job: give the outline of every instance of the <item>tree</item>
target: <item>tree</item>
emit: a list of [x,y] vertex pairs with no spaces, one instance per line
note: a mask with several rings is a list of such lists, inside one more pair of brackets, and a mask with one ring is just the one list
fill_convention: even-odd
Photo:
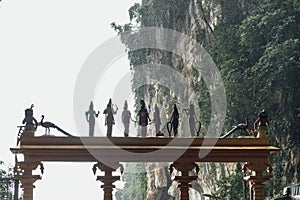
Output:
[[239,162],[237,165],[236,163],[236,168],[233,174],[232,174],[228,177],[224,175],[223,174],[217,182],[217,185],[219,189],[216,193],[215,196],[219,197],[223,199],[229,198],[230,199],[243,199],[244,195],[243,176],[244,176],[241,168],[241,164]]
[[[204,42],[207,31],[201,27],[193,33],[188,31],[192,29],[190,20],[191,14],[189,1],[178,0],[161,2],[156,0],[150,1],[143,1],[141,5],[136,5],[131,8],[130,13],[131,23],[121,26],[114,25],[116,30],[122,31],[138,29],[139,27],[156,26],[177,30],[193,37],[207,49],[219,68],[225,86],[227,98],[227,107],[226,128],[230,130],[232,125],[242,122],[249,113],[256,113],[265,108],[269,113],[271,124],[269,128],[269,136],[273,145],[280,147],[283,151],[279,154],[271,157],[274,167],[275,180],[270,183],[272,187],[269,192],[269,196],[275,196],[280,192],[283,185],[300,182],[300,159],[289,160],[291,155],[297,155],[300,150],[299,144],[300,140],[300,91],[299,87],[300,63],[299,57],[300,53],[300,0],[234,0],[228,1],[220,0],[211,2],[220,4],[221,10],[217,25],[214,26],[213,33],[210,39]],[[210,115],[210,99],[207,87],[192,66],[186,67],[183,61],[168,52],[150,49],[142,49],[131,53],[129,48],[129,58],[133,73],[139,65],[152,62],[166,64],[182,73],[189,79],[192,89],[197,92],[197,98],[200,109],[201,120],[204,126],[209,123]],[[157,101],[167,108],[170,103],[170,99],[175,99],[168,89],[157,86]],[[136,90],[136,101],[147,96],[148,87],[144,86]],[[201,7],[204,17],[210,16],[207,7]],[[204,3],[204,1],[197,1],[198,4]],[[236,195],[233,190],[230,195]],[[286,181],[281,177],[286,176]],[[211,1],[205,1],[208,5]],[[284,168],[281,163],[285,163]]]
[[14,177],[13,179],[12,168],[8,167],[8,168],[4,165],[3,161],[0,161],[0,199],[5,200],[13,200],[11,199],[17,200],[18,198],[18,189],[14,191],[15,187],[20,187],[18,185],[18,181],[15,181]]
[[122,179],[125,183],[124,187],[122,190],[118,190],[116,193],[116,198],[119,200],[128,200],[126,199],[136,200],[145,199],[146,195],[147,187],[146,175],[145,168],[145,164],[143,163],[128,163],[127,162],[125,171],[122,177]]
[[[271,183],[272,188],[269,194],[270,196],[279,194],[284,185],[295,183],[300,181],[299,176],[300,172],[298,160],[292,164],[288,155],[293,155],[300,151],[299,147],[300,137],[299,129],[300,127],[299,112],[300,102],[299,75],[300,77],[300,61],[299,57],[300,51],[300,4],[298,0],[264,0],[254,4],[248,12],[242,17],[226,17],[232,13],[228,12],[223,18],[228,19],[220,22],[217,26],[214,32],[214,38],[210,45],[210,50],[211,54],[217,62],[223,77],[228,101],[228,111],[227,126],[234,124],[249,113],[258,111],[264,108],[268,111],[271,118],[271,124],[269,128],[269,134],[272,144],[283,149],[282,155],[274,155],[271,162],[275,163],[275,184]],[[281,178],[286,176],[286,182]],[[285,163],[285,168],[282,167],[282,163]]]

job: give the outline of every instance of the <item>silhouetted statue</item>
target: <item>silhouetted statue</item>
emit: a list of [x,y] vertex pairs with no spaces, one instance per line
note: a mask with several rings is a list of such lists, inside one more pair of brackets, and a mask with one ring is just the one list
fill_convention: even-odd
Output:
[[45,135],[47,135],[47,131],[50,136],[50,128],[55,128],[62,133],[68,136],[74,137],[74,136],[68,133],[57,126],[53,123],[51,122],[47,122],[49,121],[45,122],[43,121],[44,119],[44,114],[43,116],[42,114],[41,119],[40,125],[45,128]]
[[85,112],[86,119],[89,124],[89,135],[90,137],[94,136],[95,119],[96,116],[97,118],[100,112],[99,110],[96,114],[96,110],[95,112],[92,100],[89,107],[89,110]]
[[158,107],[156,103],[155,105],[153,119],[153,120],[155,127],[156,134],[157,136],[161,136],[163,135],[160,131],[161,121],[160,116],[160,112]]
[[255,121],[254,126],[254,130],[257,131],[258,134],[257,135],[258,138],[265,138],[267,133],[269,122],[267,118],[268,117],[268,113],[264,110],[261,110],[259,114],[259,118]]
[[127,101],[125,101],[122,114],[122,121],[124,125],[125,130],[124,131],[124,136],[127,137],[128,137],[129,133],[129,128],[131,116],[131,113],[128,109],[128,105]]
[[179,114],[176,104],[174,104],[173,109],[174,109],[172,114],[171,116],[171,120],[170,120],[172,125],[174,137],[176,137],[178,134],[179,118]]
[[38,126],[38,122],[37,121],[33,116],[33,109],[34,105],[32,103],[31,107],[25,110],[25,117],[22,122],[24,125],[25,123],[25,130],[29,131],[30,130],[36,130],[37,126]]
[[[189,109],[183,109],[185,112],[189,117],[189,122],[190,132],[192,137],[196,136],[196,122],[198,122],[195,112],[194,108],[194,104],[190,104],[190,105]],[[201,123],[199,122],[198,124],[200,123],[200,127],[198,127],[197,134],[197,136],[199,136],[199,132],[201,127]]]
[[103,114],[105,114],[105,124],[107,127],[107,137],[111,137],[112,135],[112,130],[114,123],[115,125],[114,117],[113,115],[117,113],[118,109],[117,105],[116,107],[116,110],[114,111],[112,103],[112,101],[113,100],[109,99],[109,104],[108,102],[107,107],[104,111]]
[[146,137],[147,133],[147,131],[148,119],[151,123],[151,119],[150,119],[148,111],[145,104],[144,100],[140,100],[141,108],[139,111],[137,115],[139,118],[139,124],[141,127],[141,135],[142,137]]

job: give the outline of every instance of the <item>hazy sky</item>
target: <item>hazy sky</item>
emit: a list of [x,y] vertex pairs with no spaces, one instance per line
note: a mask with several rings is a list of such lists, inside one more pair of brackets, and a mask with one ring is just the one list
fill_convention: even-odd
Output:
[[[0,159],[10,166],[14,165],[14,158],[8,148],[16,146],[17,125],[21,125],[24,115],[24,110],[34,104],[34,115],[40,122],[40,117],[43,113],[47,120],[55,123],[74,135],[85,135],[77,132],[73,114],[73,95],[75,82],[82,65],[93,50],[116,34],[110,27],[110,22],[124,23],[129,21],[128,12],[129,7],[140,0],[113,0],[109,1],[89,0],[82,1],[72,0],[53,0],[49,1],[33,0],[1,0],[0,5],[0,63],[1,71],[0,75],[1,99],[1,120]],[[100,186],[100,182],[96,182],[91,170],[93,163],[45,163],[45,173],[40,181],[35,182],[34,200],[62,200],[67,199],[80,200],[84,199],[97,200],[102,198]],[[129,73],[129,64],[125,56],[112,63],[111,71],[104,76],[99,84],[106,84],[111,81],[121,79]],[[95,109],[103,111],[111,94],[96,94]],[[36,135],[41,135],[45,132],[40,126]],[[122,135],[121,131],[117,126],[115,134]],[[59,132],[52,130],[52,134],[62,136]],[[98,122],[103,125],[103,116]],[[120,112],[124,105],[119,105]],[[113,70],[118,68],[118,74]],[[88,109],[89,101],[86,107]],[[84,119],[84,110],[82,116]]]

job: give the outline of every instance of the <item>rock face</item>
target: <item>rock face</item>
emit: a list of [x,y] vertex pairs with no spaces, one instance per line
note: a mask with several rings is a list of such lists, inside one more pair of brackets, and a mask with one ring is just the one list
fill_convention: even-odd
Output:
[[[208,43],[213,34],[213,30],[218,21],[218,19],[221,15],[221,6],[220,1],[214,0],[167,0],[163,1],[157,0],[143,0],[141,6],[141,27],[161,27],[171,29],[185,34],[195,40],[186,46],[179,46],[183,44],[178,44],[179,48],[184,48],[186,52],[193,52],[195,49],[195,41],[204,47]],[[168,170],[168,165],[165,163],[149,163],[146,165],[147,177],[147,200],[152,200],[179,199],[179,192],[177,183],[171,181],[174,177],[171,177]],[[230,168],[223,164],[200,164],[201,169],[198,180],[192,183],[193,187],[190,191],[190,199],[206,199],[200,195],[205,192],[209,194],[216,189],[216,182],[221,173],[230,173]],[[172,67],[183,73],[192,67],[191,64],[187,63],[180,58],[167,52],[157,50],[148,52],[149,56],[145,58],[146,62],[162,63]],[[169,106],[171,99],[174,98],[172,91],[158,86],[154,86],[157,91],[157,99],[152,99],[145,91],[143,94],[144,98],[149,98],[147,102],[157,102],[172,110]],[[194,98],[192,88],[185,88],[183,92],[185,95],[179,97],[178,102],[192,102]],[[188,123],[188,117],[182,114],[182,120],[187,123],[181,123],[179,132],[183,133],[182,129],[189,130]],[[187,75],[187,79],[191,83],[195,81],[193,76]],[[195,63],[197,58],[191,58],[190,63]],[[131,60],[133,65],[135,65],[134,60]],[[167,132],[164,127],[162,132]],[[182,106],[188,107],[188,103]],[[190,136],[185,131],[186,136]],[[174,171],[173,176],[177,173]],[[180,82],[182,80],[175,80]]]
[[[211,0],[143,0],[139,8],[139,15],[138,19],[141,27],[161,27],[178,31],[194,39],[195,40],[183,47],[177,44],[188,53],[195,51],[195,44],[196,42],[205,48],[213,36],[215,27],[223,13],[224,10],[229,11],[233,7],[239,9],[241,13],[245,13],[249,7],[249,4],[257,2],[254,0],[233,0],[229,1]],[[275,188],[288,183],[295,183],[300,182],[299,145],[290,145],[293,138],[290,137],[289,133],[283,133],[284,136],[277,136],[271,139],[274,145],[283,149],[280,156],[274,156],[272,162],[275,163],[273,174],[275,178],[273,191],[269,191],[270,196],[274,190],[281,190],[281,188]],[[181,73],[185,74],[185,78],[189,81],[190,85],[201,82],[199,80],[200,74],[195,78],[191,72],[193,68],[193,63],[197,63],[197,58],[191,57],[189,61],[184,61],[180,57],[165,51],[148,49],[129,56],[133,71],[133,75],[135,75],[135,67],[144,63],[158,63],[170,66]],[[176,183],[171,181],[173,178],[169,173],[166,164],[158,163],[147,163],[147,200],[158,199],[179,199],[179,192]],[[190,192],[190,199],[206,199],[200,194],[205,193],[213,193],[218,190],[216,182],[223,176],[230,176],[235,170],[235,164],[211,163],[199,163],[200,171],[198,180],[192,183],[193,188]],[[136,93],[136,99],[144,98],[150,105],[153,111],[156,102],[166,109],[167,114],[172,108],[172,103],[181,102],[192,102],[195,98],[191,87],[184,88],[183,95],[179,96],[174,95],[169,89],[154,83],[151,87],[155,88],[156,93],[155,97],[150,96],[148,87],[141,87]],[[187,116],[183,115],[181,119],[185,122],[180,126],[181,132],[188,129]],[[274,96],[274,101],[280,101],[282,91],[278,91]],[[162,132],[166,133],[166,127],[162,125]],[[182,107],[188,107],[188,103],[183,103]],[[185,131],[182,136],[190,136]],[[136,14],[133,10],[130,11],[133,16]],[[183,80],[177,80],[173,83],[179,82]],[[276,131],[276,125],[272,128]],[[202,128],[205,133],[205,126]],[[166,121],[167,115],[163,120]],[[154,129],[151,134],[154,135]]]
[[[183,44],[178,44],[178,47],[183,48],[189,53],[195,51],[195,41],[205,48],[213,34],[214,27],[218,23],[218,19],[222,14],[222,1],[214,0],[166,0],[162,1],[158,0],[143,0],[140,7],[141,19],[141,27],[162,27],[178,31],[194,39],[195,40],[185,46],[180,46]],[[168,170],[168,165],[165,163],[149,163],[146,165],[147,177],[147,200],[156,200],[179,199],[179,192],[177,183],[172,181],[176,172],[173,172],[173,176],[171,177]],[[210,163],[201,163],[199,176],[198,180],[193,182],[190,192],[190,199],[194,200],[205,199],[201,194],[205,193],[210,194],[217,190],[216,181],[223,175],[229,175],[234,169],[234,165],[230,165]],[[148,56],[141,56],[147,64],[151,62],[165,64],[174,68],[179,72],[184,73],[192,68],[192,63],[196,63],[198,58],[192,58],[188,63],[177,56],[164,51],[156,50],[147,51]],[[147,102],[156,102],[171,110],[170,105],[170,101],[175,97],[170,90],[154,85],[157,92],[157,98],[153,99],[147,92],[147,88],[142,91],[143,97],[147,99]],[[186,87],[183,92],[185,95],[177,97],[178,102],[192,102],[194,99],[192,88]],[[182,114],[182,121],[187,122],[181,124],[179,132],[186,134],[187,137],[189,133],[183,132],[182,130],[188,130],[188,117]],[[187,73],[186,77],[191,84],[196,81],[194,76]],[[130,60],[133,66],[140,64],[135,62],[134,58]],[[163,126],[163,132],[166,132],[166,128]],[[244,1],[236,1],[241,4]],[[182,106],[188,107],[188,103]],[[180,82],[182,80],[175,80]]]
[[168,190],[171,185],[171,181],[170,176],[168,172],[168,164],[166,163],[148,163],[146,164],[147,178],[147,195],[146,200],[153,200],[164,199],[168,200],[173,198],[168,194]]

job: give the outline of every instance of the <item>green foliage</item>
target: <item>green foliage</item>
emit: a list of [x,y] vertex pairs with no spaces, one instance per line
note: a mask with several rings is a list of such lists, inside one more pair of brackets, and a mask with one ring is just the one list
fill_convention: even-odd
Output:
[[[214,37],[209,47],[209,51],[217,63],[220,69],[226,89],[227,98],[229,103],[227,114],[227,126],[240,122],[248,113],[257,112],[262,109],[266,109],[269,113],[271,124],[269,128],[269,136],[272,140],[273,145],[282,147],[284,154],[297,154],[299,151],[300,134],[299,133],[300,123],[299,119],[300,95],[299,83],[300,69],[300,47],[299,43],[300,37],[300,5],[298,0],[264,0],[249,6],[251,9],[243,15],[239,15],[235,12],[235,8],[231,8],[232,13],[224,11],[223,18],[214,31]],[[274,180],[269,183],[272,191],[268,191],[270,196],[279,194],[285,185],[299,182],[299,178],[294,175],[300,173],[297,164],[291,164],[288,156],[283,157],[275,154],[272,158],[271,162],[275,164],[274,171]],[[285,167],[282,167],[282,163],[286,163]],[[282,177],[287,177],[285,182]]]
[[14,178],[13,180],[12,168],[7,168],[2,160],[1,162],[0,160],[0,198],[4,200],[8,199],[12,199],[13,198],[13,194],[12,192],[13,188]]
[[245,197],[244,196],[243,175],[240,163],[239,162],[236,166],[236,169],[234,173],[228,177],[227,177],[223,175],[221,177],[217,182],[217,185],[219,189],[214,195],[223,199],[242,199]]
[[125,171],[123,175],[122,174],[122,179],[125,183],[124,188],[121,190],[117,190],[116,195],[115,195],[117,200],[129,200],[127,199],[134,200],[138,200],[145,199],[146,197],[147,183],[146,179],[145,164],[143,163],[128,163],[127,162]]
[[[269,127],[269,134],[272,144],[282,148],[283,153],[272,155],[271,160],[274,165],[274,180],[268,183],[270,189],[267,193],[272,197],[280,193],[283,187],[288,184],[300,182],[300,177],[294,174],[300,174],[300,163],[291,163],[289,159],[290,154],[296,155],[300,150],[300,84],[299,80],[300,74],[300,0],[233,0],[229,1],[215,0],[212,4],[220,4],[222,12],[213,31],[213,36],[208,42],[202,42],[207,36],[207,31],[202,27],[190,34],[189,1],[175,0],[160,1],[156,0],[144,0],[141,5],[135,4],[129,11],[131,23],[120,26],[112,24],[113,28],[120,33],[129,30],[134,31],[140,27],[161,27],[173,29],[191,35],[197,42],[204,44],[219,68],[225,86],[227,98],[227,107],[226,128],[231,129],[232,125],[242,122],[249,113],[257,113],[262,109],[266,109],[269,113],[269,119],[271,123]],[[189,81],[192,88],[196,92],[200,113],[197,113],[203,125],[207,126],[210,119],[210,96],[206,85],[193,68],[186,66],[182,60],[169,52],[150,49],[142,49],[134,52],[129,51],[128,55],[133,73],[142,64],[153,62],[169,65],[183,74]],[[228,195],[232,198],[238,199],[240,184],[237,180],[241,178],[239,171],[231,176],[221,178],[219,195],[224,197]],[[168,110],[177,100],[171,90],[155,84],[156,92],[155,102],[158,102]],[[136,89],[136,104],[142,98],[149,97],[147,85]],[[209,5],[209,1],[205,1],[205,5],[201,5],[202,1],[197,1],[203,12],[204,18],[210,16]],[[229,187],[235,186],[238,190],[233,192]],[[190,100],[187,92],[185,100]],[[282,163],[286,163],[283,168]]]

